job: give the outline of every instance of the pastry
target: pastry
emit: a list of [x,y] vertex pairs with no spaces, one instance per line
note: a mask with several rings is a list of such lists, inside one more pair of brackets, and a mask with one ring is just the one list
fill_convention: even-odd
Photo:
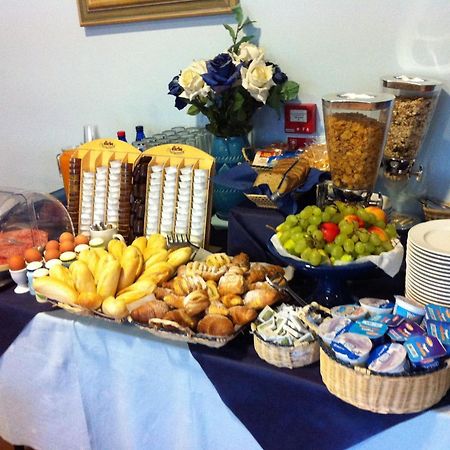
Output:
[[225,274],[227,270],[226,266],[219,267],[207,265],[205,262],[194,261],[187,264],[185,270],[185,275],[197,275],[201,276],[205,280],[210,280],[217,281]]
[[257,317],[257,313],[255,309],[245,306],[234,306],[229,309],[230,316],[234,324],[239,325],[244,325],[252,321]]
[[153,318],[163,318],[169,310],[169,306],[163,301],[159,300],[152,300],[135,309],[130,313],[131,317],[137,322],[145,324],[148,324],[149,320]]
[[220,278],[218,285],[218,290],[221,296],[229,294],[243,294],[245,290],[245,281],[243,275],[244,271],[240,267],[232,266],[225,275]]
[[163,297],[164,302],[168,304],[170,307],[178,309],[179,308],[183,308],[184,304],[184,296],[177,295],[173,293],[168,295],[167,295]]
[[197,330],[198,332],[213,336],[228,336],[234,333],[234,328],[233,324],[230,319],[223,315],[217,314],[208,314],[202,319],[198,322]]
[[268,305],[271,305],[276,302],[279,298],[279,293],[274,289],[269,286],[265,283],[261,283],[262,286],[251,290],[246,293],[243,300],[244,301],[244,305],[258,310],[263,308]]
[[249,257],[246,253],[242,252],[232,258],[231,263],[233,265],[238,266],[242,268],[246,271],[249,270],[250,266],[250,262]]
[[95,292],[81,292],[78,296],[76,303],[76,304],[86,308],[95,310],[96,309],[100,308],[100,307],[102,303],[103,299],[100,295]]
[[230,315],[229,314],[229,309],[221,302],[217,300],[212,300],[209,306],[206,311],[207,314],[218,314],[226,316]]
[[219,268],[228,265],[231,261],[230,257],[225,253],[215,253],[217,254],[212,254],[207,257],[205,263],[209,266],[211,266]]
[[185,295],[196,290],[206,290],[206,282],[201,276],[197,275],[188,275],[187,273],[183,276],[178,276],[174,278],[173,283],[173,290],[175,294],[180,295]]
[[219,291],[218,293],[217,283],[212,280],[208,280],[206,283],[207,289],[207,293],[210,301],[215,301],[219,300],[220,296]]
[[205,291],[200,290],[196,290],[187,295],[184,299],[183,306],[184,304],[184,309],[189,316],[194,316],[199,314],[207,309],[210,304],[209,298]]
[[175,310],[168,311],[162,319],[175,322],[185,328],[195,329],[198,321],[195,317],[190,316],[185,310],[181,309],[173,309]]
[[244,302],[242,297],[240,295],[234,294],[226,294],[220,298],[220,301],[228,308],[232,307],[233,306],[243,305]]

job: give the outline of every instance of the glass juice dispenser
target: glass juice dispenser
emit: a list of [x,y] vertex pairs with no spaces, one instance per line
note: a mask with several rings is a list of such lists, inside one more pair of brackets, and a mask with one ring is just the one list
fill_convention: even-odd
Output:
[[403,230],[408,229],[420,220],[415,214],[418,203],[414,195],[408,192],[410,187],[409,178],[415,175],[417,182],[421,182],[423,169],[419,166],[415,171],[414,166],[416,158],[420,150],[429,127],[441,89],[441,82],[436,80],[418,77],[411,77],[404,75],[385,76],[381,80],[383,92],[396,96],[392,114],[392,118],[384,151],[383,162],[383,173],[382,182],[387,194],[390,198],[393,208],[391,220],[395,223],[397,228]]
[[382,157],[395,96],[385,93],[376,94],[368,93],[338,93],[324,96],[322,100],[327,145],[330,165],[332,188],[335,199],[353,202],[367,203],[373,191],[377,177]]

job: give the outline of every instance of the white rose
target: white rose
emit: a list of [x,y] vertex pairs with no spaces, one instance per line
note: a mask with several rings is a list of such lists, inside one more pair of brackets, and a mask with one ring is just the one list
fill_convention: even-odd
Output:
[[242,67],[241,70],[242,85],[250,94],[255,99],[265,104],[271,87],[275,84],[272,79],[273,73],[273,65],[266,65],[262,58],[259,58],[251,63],[248,68]]
[[258,47],[254,44],[247,42],[243,42],[245,43],[240,44],[238,51],[236,55],[236,59],[240,62],[249,62],[258,59],[262,59],[264,56],[264,50]]
[[188,67],[181,71],[178,83],[184,88],[184,92],[179,96],[191,100],[198,96],[202,97],[206,97],[208,93],[211,89],[202,79],[201,75],[207,73],[206,62],[203,60],[199,61],[195,61]]

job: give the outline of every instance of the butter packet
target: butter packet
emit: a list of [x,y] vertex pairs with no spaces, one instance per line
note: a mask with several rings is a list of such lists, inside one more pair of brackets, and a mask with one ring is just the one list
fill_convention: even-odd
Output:
[[432,362],[434,360],[446,355],[446,350],[440,341],[436,337],[427,335],[421,336],[414,336],[408,339],[404,344],[410,360],[415,367],[431,368],[429,366]]
[[436,321],[450,323],[450,308],[445,307],[432,304],[429,304],[425,306],[426,312],[426,317],[429,319]]
[[404,342],[410,338],[414,336],[420,336],[425,335],[425,330],[418,325],[418,324],[407,319],[405,319],[400,325],[394,328],[389,329],[388,333],[387,333],[390,338],[394,341],[400,342]]

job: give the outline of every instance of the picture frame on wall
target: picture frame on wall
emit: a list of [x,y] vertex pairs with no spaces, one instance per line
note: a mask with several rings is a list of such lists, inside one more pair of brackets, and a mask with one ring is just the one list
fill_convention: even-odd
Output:
[[231,13],[233,7],[237,5],[239,0],[77,0],[79,13],[80,25],[84,27],[90,26],[143,21],[179,18]]

